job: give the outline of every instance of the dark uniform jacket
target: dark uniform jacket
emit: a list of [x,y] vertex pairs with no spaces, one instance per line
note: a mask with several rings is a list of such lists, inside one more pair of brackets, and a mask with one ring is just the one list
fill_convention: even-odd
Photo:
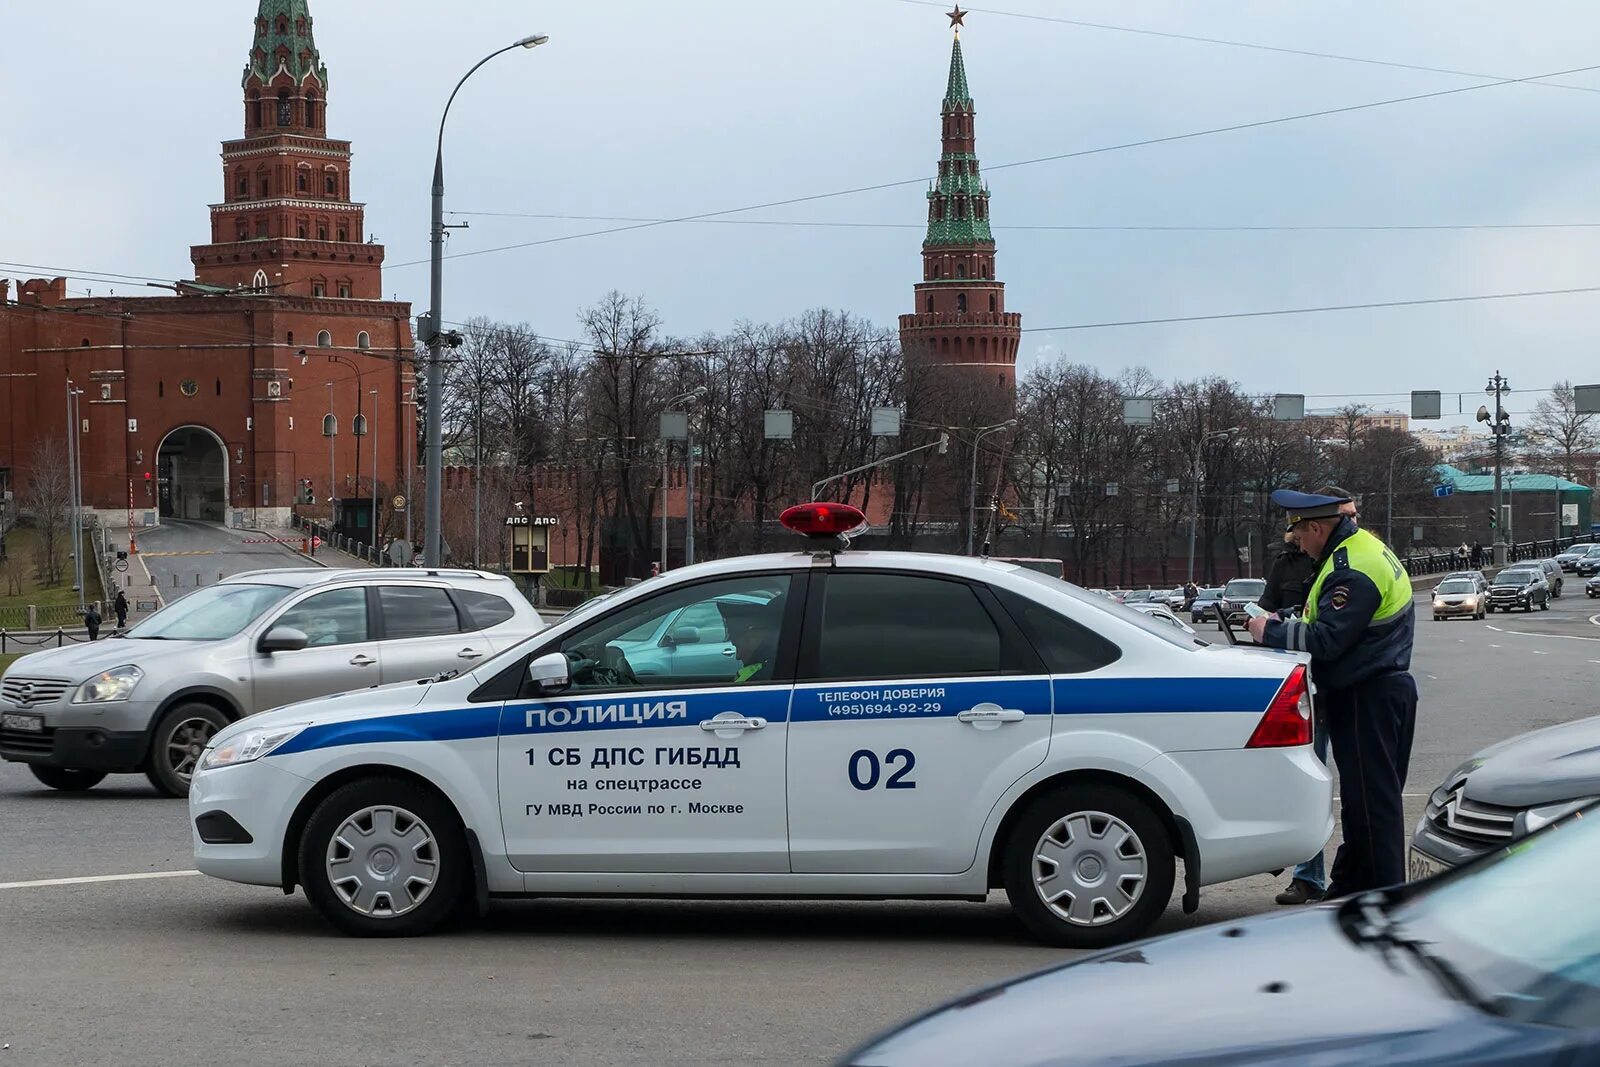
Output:
[[[1315,622],[1269,620],[1262,643],[1270,647],[1307,651],[1312,655],[1312,672],[1318,686],[1327,689],[1346,689],[1381,674],[1409,670],[1415,627],[1415,610],[1409,604],[1396,615],[1374,622],[1383,599],[1375,579],[1350,565],[1349,554],[1340,546],[1357,532],[1357,526],[1346,517],[1336,528],[1317,563],[1318,573],[1324,563],[1331,560],[1331,569],[1319,590]],[[1409,582],[1402,574],[1384,579]]]
[[1284,551],[1274,560],[1266,578],[1266,587],[1259,604],[1266,611],[1286,614],[1299,609],[1305,604],[1307,595],[1317,573],[1317,562],[1295,545],[1286,543]]

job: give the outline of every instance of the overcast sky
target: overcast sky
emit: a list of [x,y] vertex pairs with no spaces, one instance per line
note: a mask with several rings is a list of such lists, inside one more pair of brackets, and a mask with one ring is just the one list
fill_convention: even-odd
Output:
[[[1256,0],[993,0],[968,18],[963,40],[1010,308],[1024,316],[1023,365],[1063,356],[1111,371],[1141,363],[1165,378],[1220,372],[1263,392],[1307,392],[1316,408],[1353,396],[1422,389],[1465,390],[1468,413],[1497,365],[1521,388],[1594,378],[1598,294],[1053,332],[1041,327],[1600,285],[1600,228],[1281,231],[1080,230],[1010,227],[1429,226],[1600,223],[1600,93],[1521,83],[1002,170],[1000,164],[1595,65],[1600,9],[1592,0],[1409,0],[1405,4]],[[330,69],[329,133],[355,142],[354,193],[388,252],[387,291],[424,309],[432,132],[452,82],[485,52],[533,30],[552,35],[547,47],[503,56],[477,76],[455,105],[447,143],[449,207],[458,211],[669,218],[905,180],[913,184],[729,216],[742,224],[677,224],[457,259],[447,265],[446,317],[525,319],[549,337],[576,337],[578,309],[614,288],[646,297],[678,336],[832,306],[890,325],[910,304],[926,207],[920,182],[933,172],[951,35],[941,7],[899,0],[526,1],[312,0],[319,46]],[[208,237],[207,204],[222,197],[218,142],[241,133],[240,74],[250,43],[254,0],[79,1],[8,6],[0,42],[0,260],[171,279],[189,276],[188,246]],[[450,239],[455,254],[600,230],[618,223],[476,216]],[[1046,16],[1468,72],[1484,78],[1252,49],[1019,17]],[[1600,91],[1600,70],[1554,80]],[[871,227],[744,225],[755,221],[861,223]]]

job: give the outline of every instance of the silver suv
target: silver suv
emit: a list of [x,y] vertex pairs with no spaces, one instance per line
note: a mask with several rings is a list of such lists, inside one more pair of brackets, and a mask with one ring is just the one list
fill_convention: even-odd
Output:
[[545,628],[542,620],[509,578],[466,570],[321,570],[264,571],[238,575],[176,601],[115,639],[35,653],[16,661],[0,680],[0,758],[28,764],[39,781],[61,790],[88,790],[110,773],[144,772],[157,789],[171,796],[186,796],[196,760],[217,730],[243,716],[314,697],[462,671]]

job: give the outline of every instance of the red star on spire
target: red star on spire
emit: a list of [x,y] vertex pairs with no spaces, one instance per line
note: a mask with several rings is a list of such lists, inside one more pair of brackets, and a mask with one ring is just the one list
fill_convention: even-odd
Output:
[[947,17],[951,19],[951,29],[957,29],[964,26],[964,18],[969,12],[961,10],[958,3],[952,12],[947,13]]

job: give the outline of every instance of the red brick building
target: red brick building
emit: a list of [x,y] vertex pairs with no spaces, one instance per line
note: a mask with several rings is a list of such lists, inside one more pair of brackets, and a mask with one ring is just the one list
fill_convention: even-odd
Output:
[[136,522],[163,515],[235,524],[285,523],[298,494],[308,485],[318,503],[370,493],[374,469],[386,492],[400,485],[414,438],[411,306],[381,299],[384,249],[364,240],[364,205],[351,200],[351,142],[327,138],[328,74],[316,46],[307,0],[261,0],[243,81],[244,136],[222,143],[222,201],[210,206],[210,241],[191,248],[195,280],[175,284],[172,297],[89,297],[61,278],[0,284],[0,407],[9,417],[0,438],[0,481],[25,488],[38,442],[65,437],[67,384],[81,391],[78,434],[86,504],[114,524],[126,523],[130,492]]

